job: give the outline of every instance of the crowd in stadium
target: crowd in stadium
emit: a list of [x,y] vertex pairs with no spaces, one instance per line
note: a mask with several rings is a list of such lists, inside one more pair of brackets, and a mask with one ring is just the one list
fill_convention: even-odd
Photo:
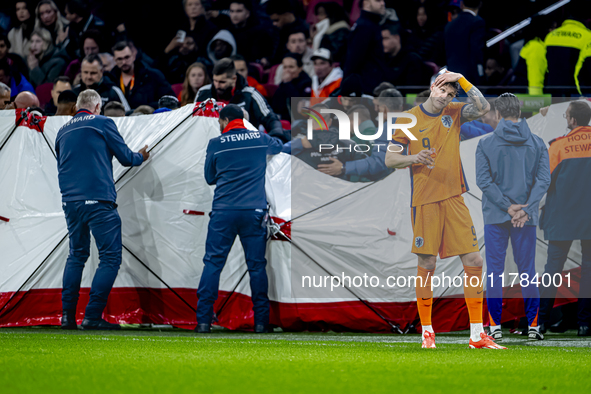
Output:
[[[417,0],[401,2],[378,0],[186,0],[148,10],[133,1],[120,4],[110,1],[74,1],[29,0],[3,3],[0,9],[0,82],[1,108],[40,106],[47,115],[66,114],[77,94],[91,86],[101,94],[105,113],[110,116],[146,114],[175,108],[194,101],[198,90],[213,80],[213,67],[223,58],[231,57],[238,73],[237,86],[253,88],[268,102],[276,119],[290,121],[290,97],[313,97],[374,95],[381,82],[406,94],[428,90],[431,77],[444,66],[480,86],[485,95],[497,95],[508,90],[514,93],[569,95],[585,94],[591,74],[591,60],[585,61],[591,37],[575,1],[551,14],[534,18],[529,26],[488,48],[485,41],[554,2],[541,0],[530,2],[506,15],[501,11],[511,9],[510,1],[484,2],[480,0]],[[221,100],[231,101],[232,92],[217,88]]]

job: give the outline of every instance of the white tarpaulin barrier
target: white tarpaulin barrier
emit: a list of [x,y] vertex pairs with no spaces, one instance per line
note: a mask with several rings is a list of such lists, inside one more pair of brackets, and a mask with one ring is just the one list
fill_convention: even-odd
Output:
[[[281,228],[291,243],[282,236],[269,241],[267,250],[271,323],[290,329],[348,329],[389,332],[391,325],[405,326],[417,318],[414,286],[384,286],[386,278],[416,275],[416,257],[411,254],[410,188],[408,170],[400,170],[374,184],[352,183],[328,176],[285,154],[269,158],[266,184],[271,216],[280,224],[295,219]],[[140,167],[128,169],[113,161],[123,237],[123,261],[105,312],[106,319],[130,323],[163,323],[186,327],[195,326],[196,289],[201,275],[208,219],[214,191],[204,180],[203,169],[208,139],[220,134],[217,119],[192,116],[192,105],[175,111],[147,116],[114,118],[122,136],[132,150],[137,151],[146,144],[152,148],[150,160]],[[0,173],[0,215],[10,222],[0,221],[0,326],[58,324],[60,315],[62,275],[68,251],[67,229],[62,209],[53,146],[58,130],[70,117],[48,117],[39,129],[26,125],[15,128],[17,116],[12,110],[0,113]],[[234,329],[251,327],[253,322],[248,277],[240,243],[237,239],[222,273],[219,298],[215,308],[220,325]],[[435,289],[434,322],[439,315],[439,331],[463,328],[468,320],[463,300],[447,296],[462,295],[462,288],[442,287]],[[484,245],[481,193],[475,182],[475,154],[478,138],[461,144],[462,161],[470,189],[464,198],[471,212],[480,246]],[[538,114],[528,120],[533,131],[547,141],[566,132],[562,116],[567,104],[553,105],[546,119]],[[343,273],[352,276],[377,276],[381,281],[379,286],[305,286],[305,277],[339,276]],[[78,311],[80,319],[87,301],[90,284],[98,263],[98,254],[93,244],[84,274]],[[459,257],[438,261],[436,274],[461,275],[463,271]],[[546,260],[546,246],[539,233],[536,266],[541,273]],[[581,262],[580,246],[576,244],[565,269],[575,268]],[[514,267],[510,250],[507,255],[507,269]]]

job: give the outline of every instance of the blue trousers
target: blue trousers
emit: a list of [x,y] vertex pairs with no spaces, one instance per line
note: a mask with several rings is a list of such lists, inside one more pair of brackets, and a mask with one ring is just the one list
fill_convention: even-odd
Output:
[[[582,268],[579,291],[578,314],[578,324],[581,326],[589,326],[591,323],[591,240],[581,240],[582,250]],[[571,246],[573,241],[549,241],[547,262],[545,268],[545,274],[548,273],[552,277],[557,273],[561,273],[563,269]],[[549,323],[550,314],[554,304],[557,288],[552,285],[548,287],[542,287],[542,297],[540,309],[540,322],[545,324]]]
[[76,310],[83,270],[90,253],[90,231],[94,236],[99,253],[99,265],[95,273],[92,283],[89,300],[85,313],[85,318],[93,320],[101,319],[109,295],[121,264],[122,255],[121,222],[115,203],[109,202],[83,201],[64,202],[63,206],[68,228],[70,249],[63,277],[62,303],[64,310]]
[[[516,284],[524,273],[528,276],[528,282],[533,281],[536,273],[535,266],[536,238],[536,226],[525,226],[521,228],[514,228],[510,221],[505,223],[485,225],[486,262],[487,286],[487,304],[489,313],[492,320],[490,325],[501,325],[502,301],[503,292],[501,275],[504,275],[506,252],[510,238],[513,251],[514,259],[517,265],[520,277],[516,280]],[[539,291],[535,284],[530,284],[522,289],[526,313],[529,326],[537,326],[540,301]],[[491,280],[490,274],[494,275]]]
[[215,210],[211,212],[206,242],[206,251],[203,261],[205,266],[199,284],[198,291],[197,320],[199,324],[211,324],[213,316],[213,306],[218,296],[220,274],[226,262],[228,254],[238,234],[245,253],[245,257],[250,279],[255,324],[267,325],[269,321],[268,279],[266,272],[266,261],[265,256],[267,231],[265,222],[266,210]]

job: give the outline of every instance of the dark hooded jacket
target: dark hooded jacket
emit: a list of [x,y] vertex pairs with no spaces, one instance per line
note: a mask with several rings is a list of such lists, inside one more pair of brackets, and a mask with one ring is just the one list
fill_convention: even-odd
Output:
[[507,211],[512,204],[528,204],[523,210],[529,215],[530,219],[525,225],[537,225],[539,204],[550,184],[550,172],[548,151],[545,144],[541,138],[532,134],[525,119],[521,119],[518,123],[502,119],[493,133],[486,136],[479,141],[476,153],[476,171],[477,185],[482,191],[482,207],[485,224],[500,224],[512,220]]

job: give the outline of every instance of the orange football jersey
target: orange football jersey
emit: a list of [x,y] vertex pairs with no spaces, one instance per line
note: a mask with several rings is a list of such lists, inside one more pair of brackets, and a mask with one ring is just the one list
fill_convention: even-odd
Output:
[[394,141],[407,146],[406,155],[413,155],[423,150],[435,148],[434,164],[431,169],[428,165],[418,164],[412,165],[410,169],[412,194],[412,207],[419,206],[444,200],[461,194],[467,191],[467,185],[461,162],[459,147],[462,109],[467,103],[451,102],[438,114],[433,114],[426,111],[422,104],[406,111],[416,116],[417,124],[409,130],[418,140],[410,140],[401,130],[396,130],[393,139]]

